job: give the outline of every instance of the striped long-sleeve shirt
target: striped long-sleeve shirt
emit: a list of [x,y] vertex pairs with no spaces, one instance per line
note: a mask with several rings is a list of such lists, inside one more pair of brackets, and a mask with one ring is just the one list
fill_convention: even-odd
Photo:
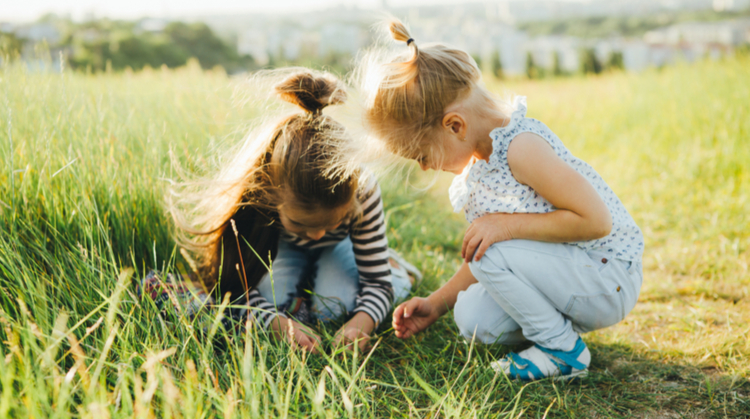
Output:
[[[286,231],[282,232],[281,239],[303,248],[316,248],[336,245],[347,237],[351,237],[355,259],[359,274],[360,289],[355,302],[354,313],[362,311],[366,313],[378,324],[383,320],[391,308],[393,297],[384,212],[379,185],[373,180],[360,190],[357,196],[361,209],[361,216],[345,221],[337,228],[327,232],[319,241],[305,239]],[[267,326],[277,313],[274,305],[261,296],[257,290],[252,290],[249,294],[249,305],[253,308],[252,312],[258,323]]]

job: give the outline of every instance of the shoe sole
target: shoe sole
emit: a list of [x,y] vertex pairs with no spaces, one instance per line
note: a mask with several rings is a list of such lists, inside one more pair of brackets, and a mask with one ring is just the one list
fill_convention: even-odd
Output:
[[[517,379],[528,382],[541,380],[547,378],[551,378],[555,381],[566,382],[570,382],[584,378],[588,375],[588,368],[566,375],[560,375],[549,377],[545,377],[535,380],[529,380],[517,378],[510,378],[513,379]],[[506,374],[501,367],[494,362],[489,365],[496,373]]]

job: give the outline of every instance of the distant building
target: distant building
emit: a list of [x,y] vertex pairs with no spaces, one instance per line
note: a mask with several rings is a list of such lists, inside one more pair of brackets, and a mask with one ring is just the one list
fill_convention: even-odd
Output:
[[238,54],[251,56],[258,65],[263,66],[267,65],[270,61],[267,37],[265,31],[258,29],[247,29],[239,34],[237,42],[237,48]]
[[750,0],[713,0],[713,6],[714,10],[719,11],[737,11],[744,10],[750,8]]
[[[568,73],[577,71],[580,66],[580,51],[582,43],[579,39],[571,37],[555,36],[547,36],[532,39],[526,42],[523,47],[520,55],[515,58],[516,66],[514,70],[522,73],[526,71],[526,59],[527,53],[531,53],[536,66],[547,69],[553,69],[556,54],[559,60],[560,70]],[[521,67],[518,66],[520,60]]]
[[683,45],[686,44],[717,44],[729,46],[737,46],[747,41],[747,31],[750,30],[750,19],[740,20],[716,22],[700,22],[684,23],[675,25],[665,28],[647,32],[644,37],[645,41],[650,44]]
[[147,18],[141,20],[137,25],[135,31],[138,32],[162,33],[169,23],[166,19]]
[[320,40],[318,50],[318,55],[323,57],[332,54],[348,54],[354,56],[369,41],[366,29],[358,25],[343,23],[332,23],[324,25],[320,28]]
[[648,44],[641,40],[626,40],[621,45],[621,50],[623,57],[623,65],[626,70],[631,71],[640,71],[646,69],[651,63],[650,56],[651,52]]
[[16,26],[13,31],[17,37],[25,40],[31,43],[38,43],[44,41],[51,45],[56,44],[60,41],[61,35],[57,28],[51,24],[43,23],[35,23],[33,24]]

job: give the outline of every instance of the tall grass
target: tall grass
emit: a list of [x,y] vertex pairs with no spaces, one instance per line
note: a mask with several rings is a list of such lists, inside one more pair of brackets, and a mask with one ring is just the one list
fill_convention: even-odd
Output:
[[[166,179],[174,177],[169,154],[197,172],[211,167],[220,149],[239,140],[258,109],[238,98],[252,93],[220,71],[203,72],[194,66],[181,69],[112,74],[35,74],[11,65],[0,69],[0,206],[0,417],[430,417],[615,416],[684,414],[733,417],[750,411],[748,238],[750,234],[750,60],[743,57],[643,73],[538,82],[515,82],[491,88],[528,95],[530,114],[552,127],[575,154],[590,162],[613,187],[643,229],[647,240],[644,289],[637,309],[620,325],[585,336],[594,354],[591,377],[576,384],[510,382],[486,367],[489,361],[503,355],[509,348],[473,345],[459,337],[448,315],[425,333],[406,342],[395,339],[385,323],[379,330],[375,352],[309,356],[272,341],[252,326],[245,335],[219,328],[217,311],[189,320],[174,312],[162,319],[151,302],[137,297],[133,284],[149,268],[186,271],[170,235],[169,223],[161,205]],[[427,278],[414,292],[424,295],[448,278],[456,267],[465,222],[450,210],[446,190],[447,176],[441,175],[435,187],[422,193],[388,181],[384,190],[391,244],[424,270]]]

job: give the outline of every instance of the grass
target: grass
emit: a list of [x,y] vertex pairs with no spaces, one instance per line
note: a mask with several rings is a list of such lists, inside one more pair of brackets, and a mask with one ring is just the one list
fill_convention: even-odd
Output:
[[[255,328],[242,337],[216,327],[216,313],[207,313],[193,322],[174,314],[162,320],[151,302],[137,298],[132,282],[150,268],[180,271],[183,267],[161,204],[166,178],[172,177],[169,153],[197,172],[212,166],[218,149],[239,140],[258,109],[240,98],[253,94],[220,71],[203,72],[194,67],[120,74],[34,74],[10,65],[0,69],[0,356],[0,417],[421,417],[743,417],[750,413],[750,284],[748,242],[750,234],[750,58],[737,58],[642,73],[490,85],[493,90],[529,95],[529,114],[551,126],[574,153],[591,163],[614,189],[646,234],[644,287],[638,305],[622,324],[584,336],[593,353],[592,373],[579,383],[561,384],[546,380],[529,384],[510,382],[487,368],[488,362],[507,353],[508,347],[475,345],[460,338],[448,315],[426,332],[405,342],[395,338],[385,325],[380,328],[375,352],[308,356],[271,341]],[[424,270],[427,278],[414,292],[426,296],[456,270],[465,220],[450,211],[447,195],[448,176],[440,175],[434,187],[421,192],[395,181],[383,183],[391,244]]]

